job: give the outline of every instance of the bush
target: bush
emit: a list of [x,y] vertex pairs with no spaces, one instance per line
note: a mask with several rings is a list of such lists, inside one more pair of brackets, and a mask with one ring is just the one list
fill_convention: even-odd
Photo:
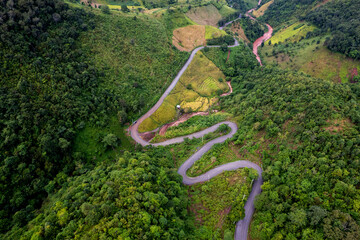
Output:
[[101,7],[101,11],[105,14],[110,14],[110,8],[106,5],[102,5]]

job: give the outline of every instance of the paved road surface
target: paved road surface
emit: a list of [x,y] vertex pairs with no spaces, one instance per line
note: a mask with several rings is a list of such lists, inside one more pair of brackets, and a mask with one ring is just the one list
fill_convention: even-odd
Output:
[[[258,179],[254,181],[251,192],[244,207],[245,211],[245,217],[236,223],[235,240],[247,240],[248,230],[254,210],[254,199],[261,191],[261,186],[263,182],[262,177],[262,169],[254,163],[245,160],[228,163],[217,167],[197,177],[189,177],[186,175],[186,171],[209,150],[215,144],[224,142],[235,134],[238,128],[235,123],[227,121],[221,122],[202,131],[185,136],[175,138],[159,143],[155,143],[153,144],[146,141],[141,138],[138,132],[138,127],[144,120],[152,115],[161,105],[165,99],[176,85],[180,78],[192,61],[196,53],[205,47],[198,47],[192,51],[190,57],[161,97],[155,105],[146,113],[130,128],[131,132],[131,136],[135,141],[143,146],[149,145],[156,146],[163,146],[183,142],[185,138],[199,138],[209,133],[213,132],[222,124],[228,125],[231,129],[230,133],[212,140],[207,143],[182,164],[178,170],[178,172],[183,178],[183,183],[189,185],[201,182],[207,181],[225,171],[228,171],[246,167],[255,169],[259,175]],[[262,63],[257,53],[257,48],[261,43],[271,37],[272,29],[269,24],[268,26],[269,30],[263,37],[258,39],[253,45],[257,45],[255,54],[260,64]],[[228,47],[234,47],[240,45],[236,39],[234,45]],[[233,22],[232,21],[225,24],[224,27]],[[261,4],[261,0],[259,0],[258,6]],[[219,46],[208,46],[211,47],[221,47]]]

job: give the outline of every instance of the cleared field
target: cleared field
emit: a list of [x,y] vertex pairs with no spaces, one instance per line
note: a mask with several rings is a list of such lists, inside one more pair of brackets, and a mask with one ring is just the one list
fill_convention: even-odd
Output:
[[166,123],[173,121],[178,117],[178,113],[176,110],[176,105],[180,105],[185,112],[207,111],[218,100],[217,95],[220,92],[227,92],[229,89],[225,81],[220,82],[219,79],[225,79],[225,75],[205,56],[200,52],[198,52],[189,66],[169,96],[165,98],[164,102],[158,110],[149,118],[144,121],[139,127],[139,132],[144,132],[152,130]]
[[307,33],[312,31],[317,28],[316,27],[307,23],[296,22],[288,27],[285,28],[275,33],[265,44],[268,44],[270,40],[272,44],[275,44],[281,42],[294,42],[298,41],[302,38],[304,37],[305,38]]
[[190,25],[185,27],[179,28],[174,30],[172,40],[173,45],[181,51],[190,51],[197,47],[197,46],[206,45],[206,40],[220,37],[227,34],[226,32],[217,28],[212,26],[194,25]]
[[190,51],[196,47],[201,45],[205,45],[206,41],[205,36],[206,28],[205,26],[197,25],[191,25],[189,26],[188,26],[176,29],[173,31],[173,35],[172,42],[175,47],[182,51]]
[[271,1],[270,1],[261,6],[258,10],[253,11],[252,14],[257,18],[263,15],[264,15],[265,11],[269,8],[268,7],[275,1],[273,0]]
[[218,22],[222,17],[222,16],[216,7],[210,4],[211,5],[194,8],[193,8],[186,14],[189,18],[198,24],[203,25],[209,25],[214,26],[216,27]]

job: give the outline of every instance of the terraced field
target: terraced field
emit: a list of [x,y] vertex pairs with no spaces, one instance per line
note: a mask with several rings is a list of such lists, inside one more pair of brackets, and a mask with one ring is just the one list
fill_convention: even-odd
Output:
[[185,112],[200,111],[206,111],[217,102],[217,95],[220,93],[227,92],[229,88],[225,81],[222,81],[226,76],[204,55],[200,52],[198,52],[188,68],[180,79],[180,80],[171,93],[165,99],[163,103],[157,111],[144,121],[142,123],[139,127],[139,132],[144,132],[152,130],[168,122],[172,121],[177,117],[178,113],[176,109],[176,105],[180,105]]

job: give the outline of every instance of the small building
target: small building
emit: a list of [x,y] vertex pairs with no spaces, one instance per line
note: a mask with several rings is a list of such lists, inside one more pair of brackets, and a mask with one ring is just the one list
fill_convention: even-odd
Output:
[[177,105],[176,108],[179,109],[182,107],[179,105]]

